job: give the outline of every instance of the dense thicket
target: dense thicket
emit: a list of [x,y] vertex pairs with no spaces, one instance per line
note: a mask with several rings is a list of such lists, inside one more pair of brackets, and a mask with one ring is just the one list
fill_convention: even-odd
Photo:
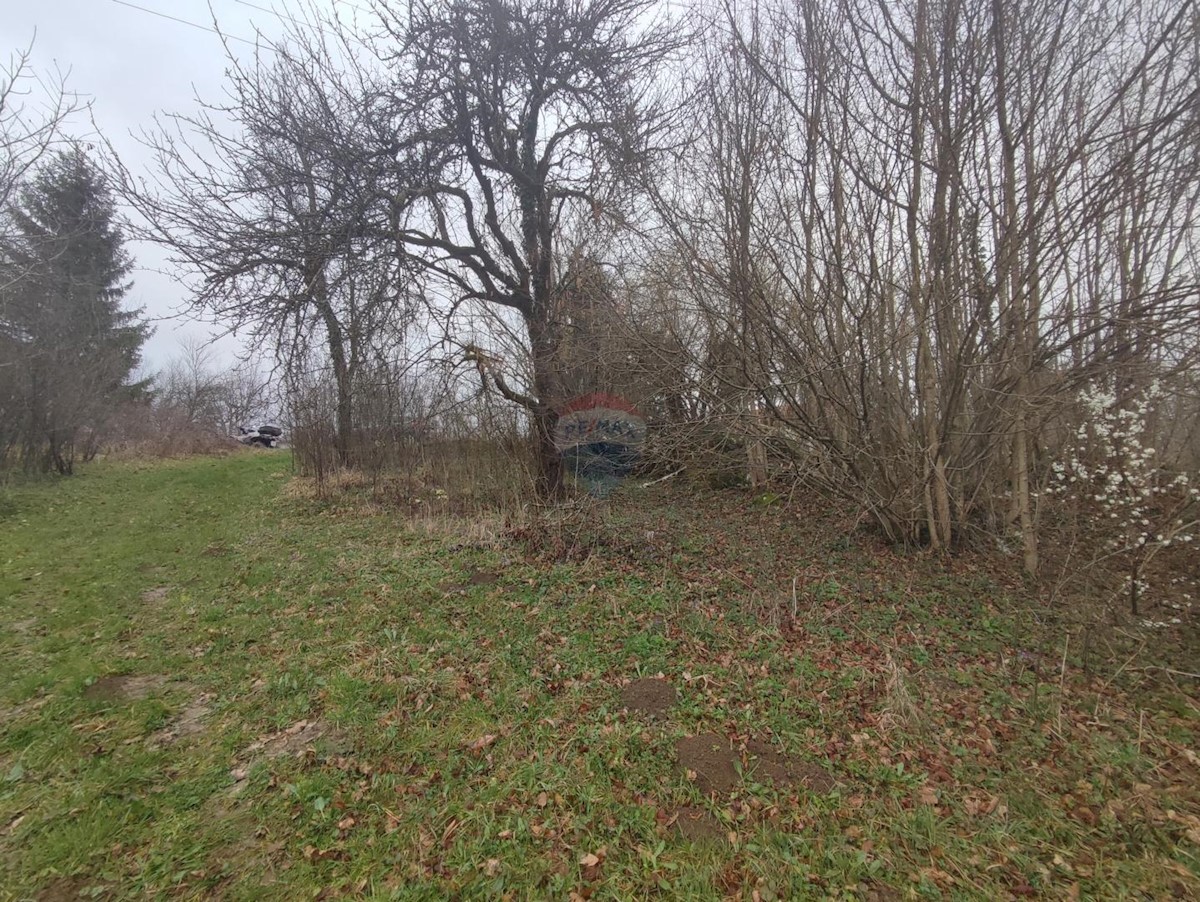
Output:
[[898,4],[859,0],[802,0],[726,13],[702,48],[695,123],[663,208],[687,282],[674,293],[676,316],[701,322],[704,341],[688,340],[688,361],[718,408],[761,423],[783,454],[804,461],[805,477],[860,504],[890,537],[944,547],[975,526],[1019,528],[1029,570],[1037,569],[1037,495],[1060,440],[1065,406],[1086,383],[1113,386],[1119,406],[1153,378],[1172,381],[1175,403],[1195,409],[1194,385],[1187,376],[1197,352],[1197,260],[1193,222],[1198,190],[1196,15],[1188,3],[1066,3],[1037,0],[916,0]]
[[[204,303],[274,284],[231,312],[267,327],[320,312],[321,293],[355,273],[376,273],[380,292],[404,293],[406,318],[360,318],[355,341],[397,337],[367,370],[415,375],[436,364],[443,406],[463,401],[464,383],[441,378],[453,366],[527,412],[543,493],[560,481],[551,435],[557,408],[579,392],[618,389],[650,414],[655,452],[669,462],[739,471],[755,481],[785,477],[851,501],[891,539],[946,549],[978,533],[1016,533],[1029,571],[1037,572],[1043,501],[1088,409],[1079,396],[1108,398],[1108,411],[1132,410],[1152,384],[1157,395],[1142,436],[1162,473],[1196,467],[1199,282],[1194,214],[1200,195],[1200,47],[1195,5],[1177,0],[778,0],[677,9],[640,0],[443,0],[377,4],[375,24],[315,23],[255,74],[235,76],[233,130],[220,138],[234,172],[195,166],[186,142],[164,143],[159,192],[137,192],[159,238],[202,279]],[[370,430],[337,390],[337,433]],[[325,350],[335,386],[354,384],[334,340]],[[225,124],[190,118],[185,133],[208,140]],[[246,84],[305,102],[267,105]],[[289,244],[246,242],[275,236],[281,222]],[[310,368],[314,349],[289,346]]]

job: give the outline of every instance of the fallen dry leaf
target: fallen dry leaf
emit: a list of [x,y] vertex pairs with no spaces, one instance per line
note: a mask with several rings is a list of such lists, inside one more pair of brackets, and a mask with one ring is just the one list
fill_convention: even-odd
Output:
[[966,797],[963,801],[964,809],[969,816],[981,816],[990,814],[996,810],[999,804],[999,798],[991,795],[985,792],[978,796],[974,795]]
[[496,734],[485,734],[485,735],[469,743],[466,747],[468,751],[475,752],[479,752],[491,746],[497,741],[498,737]]
[[345,850],[335,849],[319,849],[311,845],[304,847],[303,854],[305,859],[312,861],[320,861],[331,860],[338,861],[345,860],[347,856]]

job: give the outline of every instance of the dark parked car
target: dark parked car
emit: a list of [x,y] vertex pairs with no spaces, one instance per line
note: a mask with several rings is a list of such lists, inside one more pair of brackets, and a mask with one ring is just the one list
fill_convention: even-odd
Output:
[[278,446],[282,431],[279,427],[272,425],[263,425],[254,430],[247,427],[239,427],[238,441],[244,444],[252,446],[256,445],[267,448],[274,448]]

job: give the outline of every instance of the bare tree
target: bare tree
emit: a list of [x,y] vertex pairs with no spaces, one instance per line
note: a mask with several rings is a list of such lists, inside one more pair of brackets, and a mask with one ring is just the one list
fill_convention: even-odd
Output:
[[556,406],[564,402],[560,355],[564,335],[560,278],[565,264],[559,246],[563,224],[574,216],[620,219],[628,212],[633,177],[657,143],[663,110],[654,79],[678,40],[649,20],[652,5],[646,0],[450,0],[415,3],[403,10],[381,3],[390,36],[411,55],[411,72],[397,90],[424,112],[424,136],[433,156],[445,154],[435,178],[410,197],[418,200],[400,222],[399,239],[426,271],[446,281],[457,303],[477,302],[511,311],[521,320],[530,364],[528,385],[514,385],[497,359],[478,347],[471,352],[487,382],[531,414],[536,441],[540,491],[554,495],[561,483],[558,454],[553,442]]
[[211,349],[202,340],[186,339],[181,343],[180,350],[153,379],[155,399],[158,405],[172,408],[187,424],[216,430],[221,419],[220,410],[222,389],[220,376],[213,366]]
[[336,388],[336,446],[342,461],[349,461],[354,423],[354,388],[358,371],[375,352],[403,344],[413,293],[403,257],[394,252],[399,179],[424,164],[404,152],[393,99],[363,67],[356,66],[345,48],[310,36],[297,36],[291,45],[264,49],[251,68],[230,57],[228,101],[202,105],[195,114],[176,114],[146,140],[157,156],[157,172],[150,182],[137,182],[126,172],[126,194],[143,218],[142,236],[162,244],[193,294],[193,309],[276,349],[287,366],[310,366],[315,346],[329,362]]
[[7,208],[16,187],[54,144],[63,138],[63,126],[67,119],[81,110],[82,105],[76,97],[67,91],[65,74],[57,72],[42,74],[34,70],[32,60],[33,41],[24,48],[11,53],[6,64],[0,67],[0,209]]
[[156,407],[171,409],[181,423],[218,436],[235,435],[239,426],[251,426],[253,418],[266,416],[269,401],[270,379],[259,370],[253,360],[223,369],[217,365],[210,345],[200,339],[188,338],[181,343],[180,351],[153,380]]

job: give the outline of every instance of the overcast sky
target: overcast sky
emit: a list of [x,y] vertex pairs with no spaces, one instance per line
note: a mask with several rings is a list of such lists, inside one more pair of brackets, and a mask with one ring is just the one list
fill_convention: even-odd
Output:
[[[32,63],[38,72],[52,71],[56,66],[66,73],[68,88],[91,101],[95,127],[111,140],[127,166],[136,173],[144,170],[149,158],[132,135],[150,125],[155,112],[193,110],[196,95],[212,100],[221,96],[226,59],[220,39],[211,30],[214,15],[227,35],[253,40],[256,29],[269,39],[282,37],[286,23],[279,16],[299,16],[300,0],[126,0],[0,0],[0,51],[7,60],[8,54],[33,42]],[[152,246],[130,243],[137,267],[127,305],[144,308],[157,330],[145,347],[145,366],[155,370],[176,353],[183,336],[212,337],[216,331],[186,315],[187,292],[163,272],[162,253]],[[235,339],[219,340],[214,351],[223,362],[232,363],[242,346]],[[84,116],[71,123],[71,133],[83,137],[93,130]],[[234,40],[231,49],[252,56],[254,47]],[[199,28],[153,14],[157,12],[203,26]],[[329,6],[336,0],[318,0],[317,6]]]

